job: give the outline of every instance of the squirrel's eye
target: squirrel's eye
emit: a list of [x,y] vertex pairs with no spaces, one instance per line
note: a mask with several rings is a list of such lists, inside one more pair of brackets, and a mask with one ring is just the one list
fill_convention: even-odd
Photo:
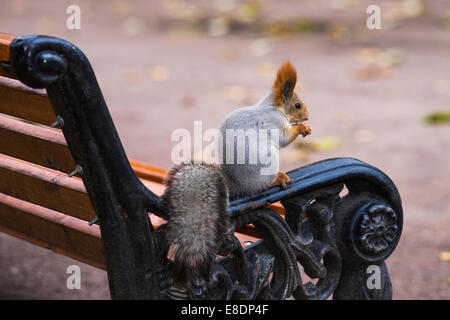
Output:
[[297,109],[300,109],[301,106],[300,103],[296,103],[295,106]]

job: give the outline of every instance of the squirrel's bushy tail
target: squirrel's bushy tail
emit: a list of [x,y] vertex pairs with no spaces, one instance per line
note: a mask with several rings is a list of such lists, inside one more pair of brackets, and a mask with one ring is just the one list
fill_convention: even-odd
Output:
[[168,221],[165,238],[166,238],[169,258],[173,261],[173,275],[175,279],[184,282],[190,273],[199,274],[207,279],[214,259],[218,250],[224,239],[224,235],[230,226],[228,211],[228,187],[221,170],[217,166],[210,164],[183,163],[172,168],[166,181],[166,191],[162,197],[162,200],[168,208]]

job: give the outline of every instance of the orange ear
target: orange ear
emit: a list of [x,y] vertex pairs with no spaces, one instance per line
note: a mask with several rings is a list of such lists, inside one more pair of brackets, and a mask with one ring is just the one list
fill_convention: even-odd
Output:
[[277,73],[276,79],[273,86],[273,92],[275,104],[279,105],[283,104],[287,100],[292,97],[296,83],[297,79],[297,74],[295,69],[289,61],[281,65]]

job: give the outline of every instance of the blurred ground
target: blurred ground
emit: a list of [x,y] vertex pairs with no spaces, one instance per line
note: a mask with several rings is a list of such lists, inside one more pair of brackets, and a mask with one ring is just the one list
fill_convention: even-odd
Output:
[[[218,127],[224,116],[236,107],[254,103],[269,90],[278,65],[289,58],[299,71],[300,85],[298,91],[309,108],[312,134],[303,141],[314,142],[305,148],[294,145],[282,151],[282,168],[286,171],[321,159],[344,156],[357,158],[376,166],[390,176],[400,190],[404,207],[404,232],[398,248],[388,260],[395,299],[450,299],[450,262],[443,259],[441,253],[450,251],[450,124],[428,125],[422,119],[432,111],[450,111],[450,1],[365,1],[361,0],[257,1],[50,1],[0,0],[0,31],[16,34],[46,34],[65,38],[80,47],[90,59],[129,157],[168,168],[172,165],[169,151],[176,144],[169,139],[175,128],[185,128],[193,132],[193,120],[203,120],[203,130]],[[109,297],[106,273],[0,233],[0,299],[103,299]],[[81,31],[65,29],[66,7],[71,4],[79,4],[82,11]],[[66,287],[66,267],[72,264],[81,265],[83,289],[70,291]],[[371,4],[381,5],[382,30],[367,30],[366,25],[366,7]]]

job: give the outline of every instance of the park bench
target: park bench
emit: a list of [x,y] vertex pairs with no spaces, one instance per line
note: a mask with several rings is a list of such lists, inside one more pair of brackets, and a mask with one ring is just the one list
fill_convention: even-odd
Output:
[[[221,299],[285,299],[292,296],[297,299],[325,299],[332,295],[334,299],[392,299],[392,289],[385,261],[397,246],[402,231],[402,207],[399,194],[393,182],[381,171],[361,161],[350,158],[328,159],[288,172],[292,182],[285,191],[276,186],[255,196],[230,201],[230,211],[236,231],[235,246],[230,254],[216,257],[207,287],[192,283],[197,290],[188,291],[175,285],[167,272],[171,262],[160,248],[166,209],[160,202],[166,170],[127,158],[92,69],[85,55],[75,46],[61,39],[42,36],[17,37],[0,33],[0,231],[107,271],[111,297],[115,299],[161,299],[194,298]],[[369,284],[371,275],[378,277],[373,286]]]

